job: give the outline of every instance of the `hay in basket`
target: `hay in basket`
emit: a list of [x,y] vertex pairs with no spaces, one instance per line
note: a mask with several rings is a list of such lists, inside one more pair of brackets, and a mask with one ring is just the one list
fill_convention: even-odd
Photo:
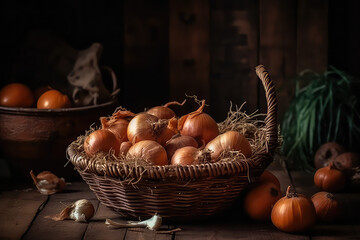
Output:
[[139,164],[128,161],[120,161],[110,154],[105,154],[90,158],[84,152],[83,147],[84,136],[81,136],[68,147],[67,156],[81,176],[96,195],[101,203],[127,218],[149,217],[157,213],[164,218],[178,220],[200,218],[213,215],[221,212],[228,208],[250,182],[258,177],[273,159],[273,155],[278,143],[278,133],[276,117],[277,111],[277,104],[274,86],[265,67],[259,64],[256,68],[256,73],[262,82],[264,87],[267,103],[267,113],[264,120],[260,121],[253,115],[247,115],[241,112],[241,108],[230,109],[227,119],[218,125],[220,133],[229,130],[239,131],[246,136],[252,147],[252,155],[246,158],[239,154],[228,155],[219,161],[183,166],[168,165],[162,166]]

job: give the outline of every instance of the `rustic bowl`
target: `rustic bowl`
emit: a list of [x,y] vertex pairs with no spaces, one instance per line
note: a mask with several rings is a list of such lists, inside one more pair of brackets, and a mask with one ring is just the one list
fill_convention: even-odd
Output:
[[119,92],[116,75],[112,69],[108,67],[103,68],[110,73],[112,84],[112,91],[111,98],[108,102],[96,105],[56,109],[18,108],[0,106],[0,158],[6,160],[12,178],[20,180],[30,179],[29,171],[33,170],[36,174],[42,171],[48,170],[60,177],[64,177],[66,180],[79,179],[78,173],[74,170],[72,164],[67,164],[66,152],[67,146],[79,136],[84,134],[93,123],[99,125],[99,117],[111,115],[117,106],[117,96]]
[[90,106],[59,109],[12,108],[6,107],[0,107],[0,154],[1,158],[5,159],[9,167],[12,176],[18,179],[22,179],[29,178],[29,173],[32,168],[35,173],[46,170],[51,171],[60,177],[64,177],[70,179],[78,177],[71,164],[65,167],[67,162],[66,155],[66,147],[80,135],[84,134],[91,124],[95,123],[99,123],[99,117],[110,115],[116,107],[116,100],[101,104]]

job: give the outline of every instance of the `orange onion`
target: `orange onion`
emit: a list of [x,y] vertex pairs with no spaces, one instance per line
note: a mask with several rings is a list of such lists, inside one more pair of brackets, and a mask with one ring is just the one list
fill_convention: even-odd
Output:
[[286,196],[283,197],[276,202],[272,209],[271,216],[272,223],[279,229],[285,232],[302,232],[312,228],[316,221],[316,214],[314,206],[310,199],[304,195],[294,192],[290,192],[290,185],[286,192]]
[[165,147],[169,159],[171,159],[176,150],[183,147],[188,146],[192,146],[196,148],[198,147],[198,143],[197,142],[193,137],[189,136],[182,136],[179,134],[175,135],[174,135],[171,139],[166,142]]
[[180,148],[176,150],[171,159],[171,165],[179,165],[183,166],[188,165],[200,163],[207,162],[210,160],[210,156],[209,152],[201,150],[191,146],[185,146],[187,147]]
[[340,207],[339,203],[335,200],[334,195],[328,192],[318,192],[311,197],[311,199],[314,205],[316,211],[316,215],[318,219],[324,222],[331,222],[335,220],[339,217],[340,213]]
[[203,112],[205,105],[205,100],[203,100],[201,106],[195,111],[181,117],[178,124],[178,129],[182,135],[191,136],[195,138],[198,141],[199,145],[205,145],[217,136],[219,135],[219,131],[218,126],[215,120],[209,115]]
[[228,131],[224,133],[220,135],[219,135],[209,142],[205,147],[205,149],[211,151],[211,159],[214,161],[218,161],[221,155],[226,156],[226,153],[230,151],[238,151],[243,154],[244,154],[245,157],[250,157],[252,153],[251,147],[249,142],[241,133],[234,131]]
[[167,165],[168,161],[166,152],[165,148],[155,141],[151,140],[144,140],[138,142],[131,146],[127,153],[126,157],[131,159],[132,158],[142,159],[151,164],[163,166],[161,165]]
[[134,144],[140,141],[145,140],[151,140],[156,141],[162,145],[164,145],[173,135],[177,133],[177,118],[167,119],[160,119],[153,115],[146,113],[140,113],[133,118],[129,123],[127,130],[127,134],[128,140]]
[[128,141],[127,133],[127,129],[129,122],[136,114],[126,110],[121,110],[121,109],[115,112],[114,112],[112,116],[108,118],[106,117],[101,117],[100,119],[102,127],[102,129],[106,129],[114,133],[118,138],[120,142]]
[[120,143],[118,138],[117,138],[115,134],[108,130],[104,129],[99,129],[89,134],[86,138],[84,142],[84,149],[87,155],[91,157],[92,156],[93,156],[98,152],[103,152],[108,153],[111,149],[117,156],[119,153],[120,147]]
[[129,149],[131,148],[132,144],[130,141],[125,141],[121,143],[120,148],[120,153],[124,155],[126,155]]
[[173,110],[169,108],[169,106],[174,105],[178,105],[182,106],[185,104],[186,100],[185,100],[181,103],[180,103],[176,101],[169,102],[162,106],[156,106],[148,110],[147,113],[155,116],[159,118],[160,119],[170,119],[176,116]]

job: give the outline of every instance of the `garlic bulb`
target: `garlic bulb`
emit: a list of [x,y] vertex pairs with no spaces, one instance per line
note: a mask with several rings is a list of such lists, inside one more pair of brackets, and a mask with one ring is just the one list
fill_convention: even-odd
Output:
[[85,199],[82,199],[77,201],[68,207],[64,209],[58,214],[52,218],[53,220],[57,221],[61,220],[70,219],[80,222],[86,222],[91,218],[92,218],[95,212],[94,206],[93,206],[91,202]]

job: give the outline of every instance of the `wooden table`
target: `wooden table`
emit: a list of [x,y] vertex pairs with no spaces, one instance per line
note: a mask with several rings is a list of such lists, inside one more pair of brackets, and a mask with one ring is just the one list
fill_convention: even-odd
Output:
[[[162,230],[181,228],[181,231],[172,233],[161,233],[139,228],[125,229],[109,229],[104,223],[106,218],[126,222],[120,216],[102,205],[84,182],[73,182],[66,186],[66,191],[49,196],[40,195],[33,185],[17,186],[6,182],[8,189],[1,192],[0,197],[0,239],[34,239],[38,240],[45,239],[83,239],[87,240],[96,239],[106,240],[123,239],[189,239],[193,240],[198,239],[360,239],[360,193],[345,191],[335,195],[343,207],[343,213],[340,219],[335,223],[330,224],[318,223],[311,231],[301,234],[292,234],[281,232],[274,227],[271,222],[257,222],[250,219],[244,214],[240,203],[221,215],[205,221],[179,223],[175,225],[164,223]],[[278,177],[281,183],[283,195],[288,185],[292,185],[300,193],[310,196],[319,190],[313,184],[313,174],[295,171],[288,172],[279,162],[275,162],[267,168]],[[96,213],[89,223],[81,223],[70,220],[56,222],[47,217],[52,216],[61,211],[65,206],[84,198],[90,200],[95,207]]]

